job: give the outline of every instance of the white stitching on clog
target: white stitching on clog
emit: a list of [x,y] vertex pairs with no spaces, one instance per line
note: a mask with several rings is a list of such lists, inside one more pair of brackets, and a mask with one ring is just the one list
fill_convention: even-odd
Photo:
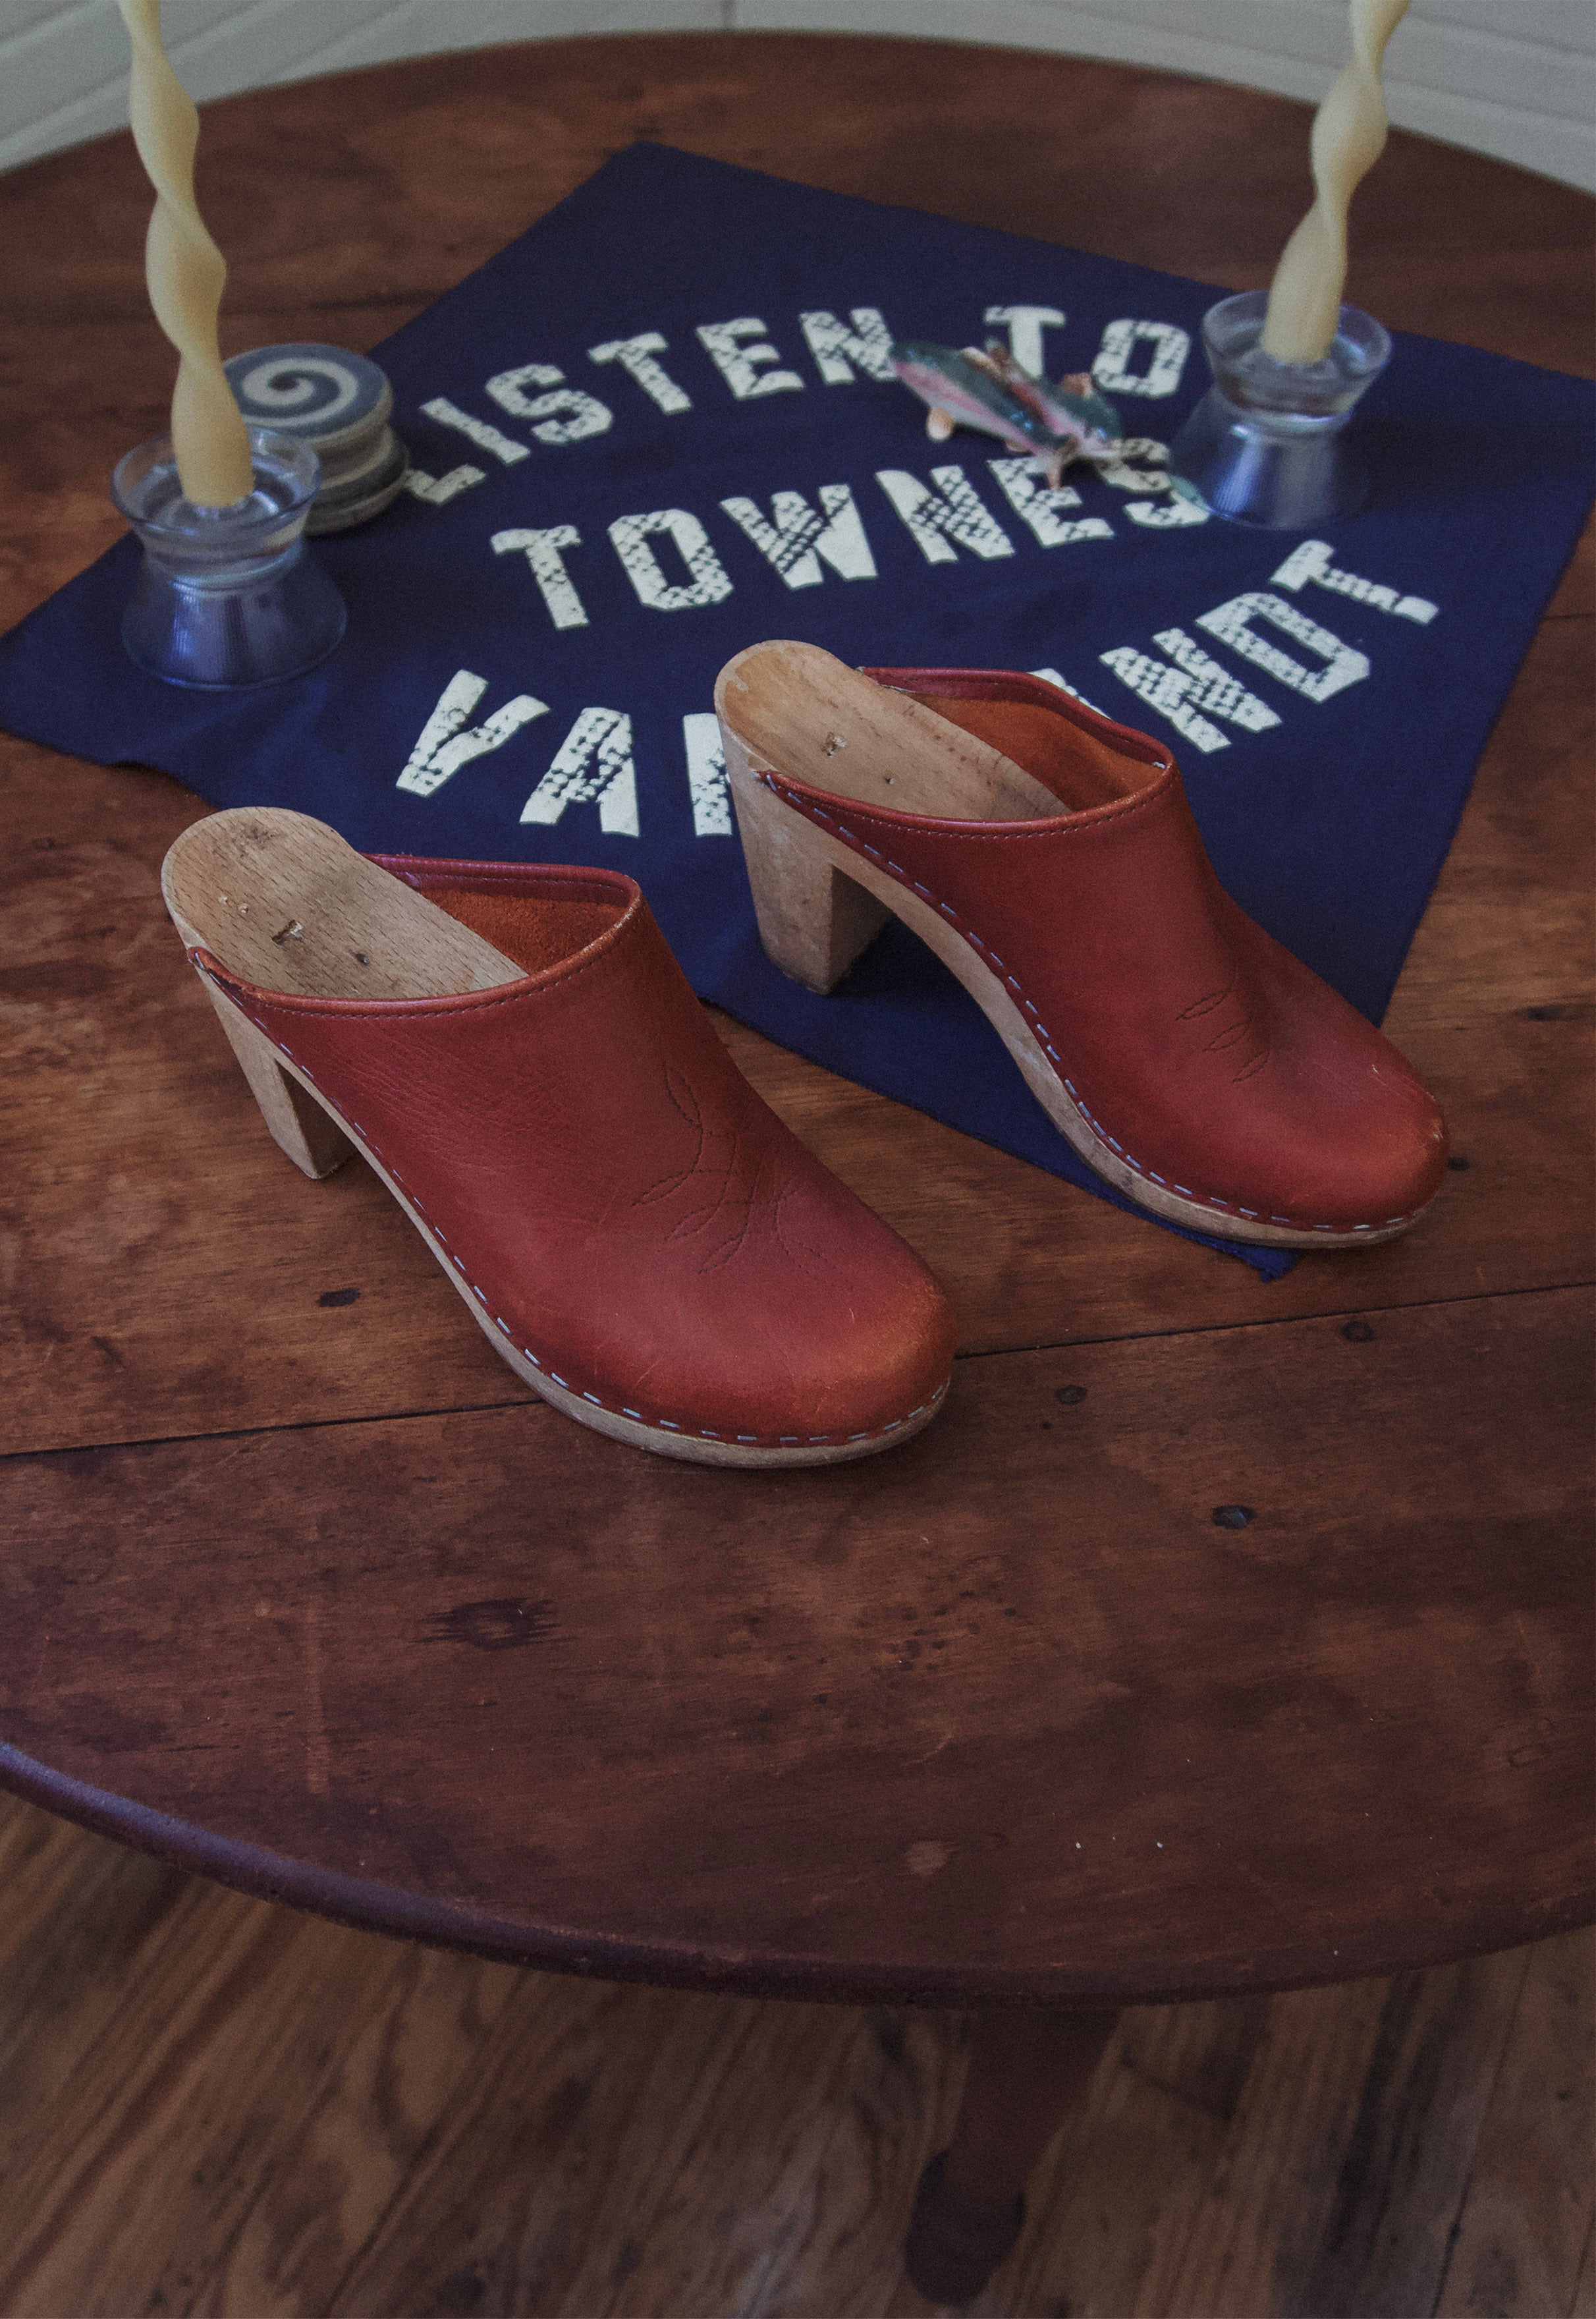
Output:
[[[378,1142],[346,1113],[332,1096],[322,1093],[320,1099],[357,1136],[396,1184],[403,1180],[384,1156]],[[428,1219],[428,1234],[447,1251],[448,1262],[455,1268],[486,1312],[492,1309],[485,1292],[467,1276],[462,1258],[447,1248],[446,1235],[434,1221]],[[947,1389],[945,1384],[925,1403],[905,1418],[894,1420],[878,1429],[848,1436],[849,1443],[884,1437],[936,1404]],[[240,1006],[239,1011],[308,1078],[313,1075],[261,1021]],[[529,1347],[521,1347],[521,1356],[561,1391],[575,1392],[566,1380],[544,1364]],[[680,1422],[663,1418],[650,1420],[624,1404],[618,1412],[633,1421],[653,1429],[682,1432]],[[592,1405],[618,1414],[608,1403],[590,1390],[582,1389],[582,1398]],[[757,1434],[738,1434],[735,1438],[740,1445],[758,1446],[769,1438]],[[426,1215],[423,1202],[407,1188],[405,1201],[418,1214]],[[802,1446],[804,1437],[775,1436],[775,1446]],[[513,1334],[503,1316],[494,1314],[494,1325],[514,1344]],[[701,1429],[701,1438],[719,1441],[726,1437],[712,1429]],[[830,1435],[808,1437],[810,1446],[823,1446],[834,1439]]]
[[[878,862],[960,927],[964,938],[1006,979],[1007,987],[1020,996],[1021,1003],[1050,1060],[1059,1065],[1058,1077],[1093,1132],[1134,1174],[1199,1206],[1258,1222],[1261,1214],[1216,1194],[1198,1195],[1189,1187],[1171,1184],[1132,1157],[1091,1111],[1072,1081],[1064,1075],[1060,1059],[1017,979],[1008,973],[1004,961],[969,927],[952,907],[940,900],[930,889],[839,823],[834,825],[837,835]],[[1293,1218],[1271,1214],[1268,1222],[1296,1231],[1340,1232],[1343,1236],[1393,1228],[1412,1221],[1417,1210],[1387,1219],[1382,1226],[1363,1223],[1348,1226],[1328,1223],[1305,1224]],[[780,785],[772,771],[766,770],[758,777],[779,799],[807,817],[833,828],[830,817]]]

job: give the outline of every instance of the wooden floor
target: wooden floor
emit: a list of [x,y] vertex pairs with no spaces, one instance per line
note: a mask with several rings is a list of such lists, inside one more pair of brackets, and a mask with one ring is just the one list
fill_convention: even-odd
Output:
[[[0,1801],[0,2308],[8,2319],[112,2319],[204,2313],[223,2319],[892,2319],[925,2309],[900,2276],[899,2241],[915,2179],[951,2122],[962,2064],[960,2025],[946,2017],[768,2003],[570,1981],[358,1934],[210,1886],[10,1800]],[[1591,2160],[1592,1935],[1584,1932],[1474,1963],[1296,1995],[1126,2013],[1082,2113],[1065,2127],[1034,2180],[1025,2236],[974,2311],[1047,2319],[1591,2319],[1596,2309]]]
[[[778,2004],[564,1981],[352,1932],[196,1881],[12,1801],[0,1800],[0,2314],[14,2318],[324,2319],[888,2319],[922,2311],[898,2255],[913,2185],[957,2105],[963,2037],[951,2017]],[[262,92],[207,111],[207,209],[233,266],[228,348],[302,335],[364,347],[425,303],[634,134],[1241,287],[1260,282],[1303,203],[1303,127],[1269,97],[1215,92],[1124,69],[960,50],[957,75],[919,43],[850,42],[843,54],[766,39],[541,45],[534,61],[427,60],[395,69],[403,144],[351,106],[347,86]],[[1458,1349],[1423,1371],[1428,1394],[1510,1338],[1521,1394],[1549,1359],[1548,1314],[1591,1272],[1582,1199],[1588,817],[1575,779],[1588,754],[1593,576],[1587,538],[1498,727],[1389,1023],[1447,1105],[1457,1154],[1437,1224],[1346,1267],[1312,1254],[1276,1287],[728,1029],[735,1053],[789,1121],[931,1259],[954,1293],[970,1358],[1146,1358],[1167,1381],[1218,1342],[1268,1358],[1304,1404],[1330,1344],[1428,1328]],[[1030,2227],[976,2311],[1051,2318],[1596,2319],[1589,1934],[1457,1965],[1284,1997],[1132,2011],[1032,2186]],[[32,880],[5,965],[53,1134],[1,1173],[13,1349],[5,1392],[13,1446],[127,1474],[135,1445],[303,1424],[307,1407],[358,1425],[491,1410],[511,1385],[472,1330],[435,1325],[452,1295],[369,1178],[309,1203],[262,1144],[212,1208],[174,1206],[169,1154],[113,1109],[104,998],[175,952],[154,900],[154,863],[192,807],[151,774],[74,775],[10,743],[6,837]],[[12,398],[29,430],[0,555],[0,623],[20,616],[119,529],[99,481],[121,449],[160,423],[170,369],[136,285],[146,196],[131,151],[118,145],[95,199],[66,198],[83,156],[59,155],[5,181],[0,205],[38,203],[72,232],[11,234],[5,298],[35,356]],[[1366,193],[1351,294],[1391,321],[1569,368],[1584,360],[1586,204],[1510,171],[1487,217],[1437,190],[1435,149],[1398,135]],[[275,1202],[293,1214],[282,1262],[251,1267],[252,1358],[227,1365],[151,1274],[146,1214],[194,1221],[197,1265],[227,1274]],[[196,1105],[230,1072],[211,1041],[187,1078],[179,1006],[203,1006],[183,970],[115,1017],[123,1075],[136,1040]],[[345,1335],[306,1336],[304,1284],[338,1292],[355,1245],[364,1286]],[[61,866],[68,844],[121,898],[84,946]],[[473,167],[462,167],[440,89],[479,123]],[[312,232],[253,189],[297,185]],[[1200,1503],[1237,1493],[1226,1468]]]

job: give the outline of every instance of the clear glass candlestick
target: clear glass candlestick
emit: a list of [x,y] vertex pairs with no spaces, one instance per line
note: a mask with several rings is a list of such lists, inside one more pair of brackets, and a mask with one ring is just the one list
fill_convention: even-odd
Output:
[[1346,432],[1356,404],[1390,359],[1391,338],[1377,320],[1352,307],[1341,306],[1336,337],[1328,353],[1315,363],[1283,362],[1264,353],[1259,345],[1268,296],[1259,290],[1227,298],[1207,311],[1202,327],[1214,383],[1171,446],[1170,470],[1215,513],[1236,521],[1268,528],[1308,528],[1356,511],[1367,493],[1367,474],[1355,435]]
[[347,615],[343,599],[302,537],[320,480],[320,463],[310,447],[269,429],[249,427],[255,487],[247,499],[213,510],[190,504],[182,494],[169,435],[152,438],[128,454],[114,470],[111,495],[142,542],[145,556],[122,625],[124,647],[138,665],[172,683],[230,690],[301,674],[331,652],[344,633]]

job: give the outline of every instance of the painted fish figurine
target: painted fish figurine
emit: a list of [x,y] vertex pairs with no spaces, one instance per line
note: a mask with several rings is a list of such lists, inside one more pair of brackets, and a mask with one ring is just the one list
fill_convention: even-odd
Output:
[[1036,461],[1055,490],[1070,459],[1111,460],[1119,457],[1124,432],[1114,407],[1097,393],[1088,374],[1069,374],[1054,385],[1025,371],[1000,341],[961,350],[922,341],[898,341],[892,346],[891,361],[898,378],[928,406],[928,433],[943,441],[960,423],[992,435]]

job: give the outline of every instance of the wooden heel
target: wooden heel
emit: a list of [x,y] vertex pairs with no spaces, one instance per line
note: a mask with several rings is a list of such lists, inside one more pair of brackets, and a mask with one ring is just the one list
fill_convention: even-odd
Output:
[[[239,981],[305,998],[361,999],[450,995],[515,981],[524,970],[478,935],[351,849],[329,826],[291,810],[236,808],[201,819],[176,840],[163,863],[162,889],[169,914],[190,957],[202,951]],[[200,977],[276,1143],[312,1179],[329,1175],[357,1149],[271,1042],[202,970]]]
[[722,722],[725,760],[762,945],[769,957],[786,975],[822,996],[836,985],[891,915],[885,905],[839,870],[828,857],[824,838],[774,799],[758,777],[762,769],[739,737]]
[[272,1043],[202,973],[200,978],[257,1101],[271,1135],[286,1156],[313,1180],[328,1177],[354,1154],[355,1147],[321,1105],[285,1070]]

